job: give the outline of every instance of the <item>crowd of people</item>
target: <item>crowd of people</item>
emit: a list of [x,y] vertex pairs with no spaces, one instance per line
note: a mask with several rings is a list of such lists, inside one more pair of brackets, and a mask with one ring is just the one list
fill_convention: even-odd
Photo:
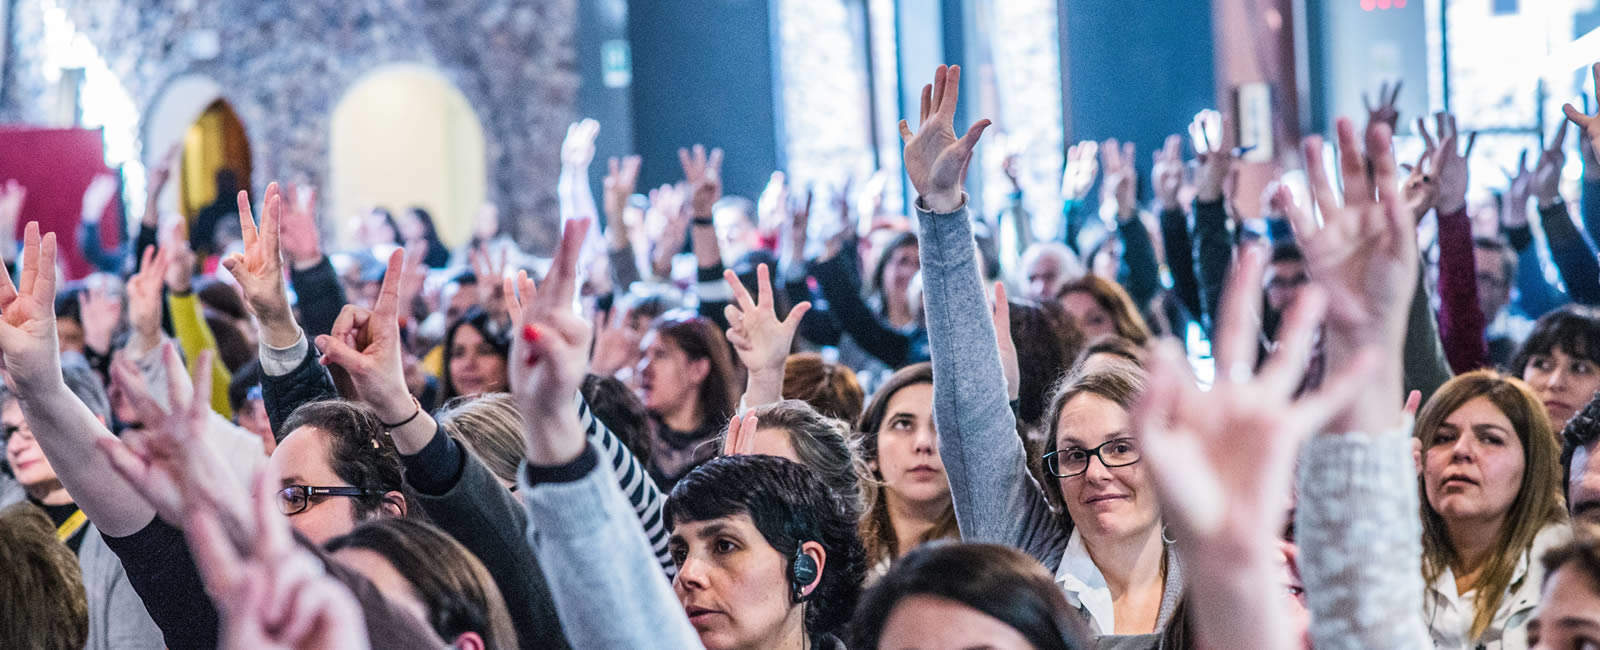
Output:
[[[529,257],[497,231],[498,215],[485,208],[465,246],[447,248],[425,209],[362,216],[354,249],[326,250],[311,189],[270,183],[261,196],[230,192],[192,222],[163,218],[154,197],[130,243],[102,242],[97,226],[115,186],[91,185],[78,240],[98,272],[71,284],[59,280],[57,238],[29,219],[24,187],[0,187],[0,223],[25,224],[0,281],[0,441],[0,647],[31,648],[1303,648],[1600,648],[1600,522],[1600,178],[1600,118],[1573,109],[1531,167],[1524,160],[1492,202],[1468,202],[1472,140],[1447,113],[1416,123],[1427,149],[1413,165],[1396,162],[1397,87],[1382,90],[1364,125],[1338,120],[1331,148],[1315,135],[1303,143],[1307,202],[1275,184],[1258,220],[1235,210],[1238,155],[1215,111],[1196,117],[1193,162],[1173,135],[1141,181],[1134,147],[1114,141],[1073,145],[1063,177],[1059,237],[1041,241],[1010,162],[1012,207],[979,215],[962,188],[988,120],[955,130],[961,69],[941,66],[922,92],[919,120],[900,124],[913,215],[889,214],[881,175],[854,191],[790,187],[779,172],[758,201],[722,195],[720,148],[680,150],[681,182],[639,192],[639,157],[608,160],[601,201],[589,191],[597,124],[574,124],[562,149],[561,236],[552,259]],[[1569,123],[1575,125],[1584,174],[1576,220],[1561,192]]]

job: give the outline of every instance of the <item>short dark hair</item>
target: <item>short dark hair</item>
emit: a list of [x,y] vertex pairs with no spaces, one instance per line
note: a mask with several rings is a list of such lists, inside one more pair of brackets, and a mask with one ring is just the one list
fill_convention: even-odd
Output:
[[821,544],[827,554],[821,577],[806,609],[805,624],[808,637],[814,640],[842,631],[854,609],[867,568],[865,552],[857,533],[857,521],[810,468],[783,458],[761,455],[740,455],[715,458],[693,470],[676,484],[663,510],[673,527],[685,522],[706,521],[742,514],[748,515],[767,543],[785,558],[791,558],[806,540]]
[[383,518],[364,522],[347,534],[328,541],[324,547],[331,552],[349,548],[371,551],[383,557],[405,578],[427,610],[427,624],[447,642],[467,632],[479,633],[488,648],[509,648],[515,646],[517,637],[504,599],[493,578],[478,558],[452,537],[431,525],[417,521],[394,518]]
[[1560,432],[1561,446],[1560,462],[1562,471],[1562,491],[1564,497],[1570,497],[1571,465],[1576,449],[1580,447],[1591,447],[1600,437],[1600,393],[1591,400],[1569,420]]
[[418,516],[421,508],[416,508],[412,493],[403,479],[403,467],[392,439],[386,434],[376,413],[366,405],[340,400],[325,400],[307,403],[295,409],[285,422],[278,437],[277,442],[303,427],[313,427],[328,433],[328,454],[329,466],[338,478],[353,487],[366,489],[374,493],[353,498],[357,520],[368,519],[384,505],[386,492],[399,491],[406,497],[408,516]]
[[1038,650],[1073,650],[1089,646],[1082,621],[1044,567],[1022,552],[1002,545],[948,542],[930,542],[907,553],[863,596],[853,621],[854,631],[851,648],[877,648],[886,622],[898,604],[909,597],[923,595],[953,601],[996,619],[1012,628]]
[[1539,317],[1530,333],[1514,357],[1508,370],[1518,376],[1522,376],[1529,361],[1534,355],[1546,355],[1556,348],[1569,355],[1600,364],[1600,309],[1582,305],[1568,304]]

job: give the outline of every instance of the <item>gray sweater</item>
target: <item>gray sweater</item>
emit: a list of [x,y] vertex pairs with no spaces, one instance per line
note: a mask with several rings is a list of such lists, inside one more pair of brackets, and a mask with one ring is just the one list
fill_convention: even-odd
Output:
[[635,510],[623,495],[609,465],[598,461],[601,451],[592,439],[589,448],[571,465],[541,470],[525,467],[518,479],[528,517],[528,540],[543,569],[568,641],[576,648],[679,649],[703,647],[655,558]]
[[[917,211],[921,233],[919,241],[926,317],[934,374],[934,418],[958,524],[964,541],[1010,545],[1029,554],[1055,574],[1059,569],[1072,532],[1052,510],[1041,488],[1028,472],[1026,455],[1009,403],[988,302],[975,255],[971,223],[966,206],[948,215],[925,212],[918,200]],[[1167,558],[1168,571],[1157,627],[1167,624],[1183,592],[1178,562],[1169,547]]]

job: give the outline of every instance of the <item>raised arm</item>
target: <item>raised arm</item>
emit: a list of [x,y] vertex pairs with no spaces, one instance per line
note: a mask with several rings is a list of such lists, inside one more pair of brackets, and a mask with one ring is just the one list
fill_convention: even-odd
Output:
[[1199,282],[1195,269],[1194,251],[1189,226],[1189,216],[1180,197],[1184,183],[1185,163],[1182,152],[1182,138],[1175,134],[1168,137],[1162,150],[1155,153],[1152,169],[1152,183],[1155,188],[1159,227],[1164,252],[1173,283],[1173,290],[1184,306],[1193,314],[1201,314]]
[[106,537],[127,536],[147,526],[155,516],[154,509],[112,473],[109,463],[95,451],[98,440],[115,438],[87,407],[70,391],[62,377],[54,311],[57,251],[55,233],[41,236],[38,224],[30,221],[25,230],[21,266],[16,284],[0,266],[0,361],[5,365],[8,387],[14,392],[38,443],[67,491]]
[[905,121],[900,123],[907,172],[919,196],[916,203],[922,234],[919,244],[934,375],[934,417],[957,520],[964,540],[1006,544],[1024,549],[1047,566],[1054,566],[1067,540],[1026,468],[1026,456],[1008,403],[1007,386],[974,250],[962,182],[972,151],[989,120],[979,120],[958,140],[953,128],[961,69],[939,66],[932,85],[923,87],[920,131],[913,134]]
[[1376,354],[1366,354],[1354,365],[1341,368],[1319,391],[1297,396],[1327,299],[1320,287],[1309,287],[1289,310],[1278,338],[1280,345],[1255,374],[1266,250],[1253,246],[1245,249],[1225,294],[1214,343],[1219,374],[1209,392],[1199,390],[1184,352],[1175,339],[1161,342],[1150,359],[1149,387],[1131,415],[1162,504],[1163,522],[1172,527],[1188,590],[1206,596],[1192,600],[1194,626],[1205,648],[1286,648],[1298,646],[1300,634],[1288,624],[1290,595],[1282,589],[1286,577],[1277,534],[1284,526],[1297,448],[1304,439],[1322,431],[1333,415],[1352,404],[1363,375],[1375,365]]
[[[1213,331],[1228,270],[1234,259],[1233,238],[1229,231],[1227,202],[1230,198],[1228,179],[1238,171],[1233,167],[1234,155],[1229,134],[1225,133],[1221,142],[1211,143],[1207,137],[1201,139],[1208,149],[1198,153],[1199,168],[1196,174],[1196,194],[1194,202],[1193,255],[1199,289],[1200,310],[1197,315],[1208,331]],[[1206,133],[1205,122],[1213,118],[1197,115],[1190,130]]]
[[[1541,156],[1533,171],[1532,192],[1535,197],[1552,260],[1559,270],[1569,295],[1574,302],[1591,305],[1600,304],[1600,263],[1588,239],[1573,221],[1567,205],[1559,193],[1561,174],[1565,162],[1564,141],[1566,122],[1563,122],[1556,139]],[[1600,130],[1600,126],[1591,121],[1583,124],[1586,138],[1592,129]]]
[[1068,150],[1061,186],[1063,230],[1061,234],[1063,242],[1076,254],[1081,256],[1084,252],[1080,249],[1079,236],[1088,212],[1086,201],[1099,173],[1099,142],[1087,140],[1072,145]]
[[344,289],[331,263],[322,250],[316,214],[317,196],[315,188],[289,184],[287,200],[279,225],[283,259],[289,263],[290,281],[296,292],[300,316],[304,322],[307,335],[312,337],[329,333],[343,305],[347,302]]
[[679,156],[684,174],[684,186],[689,196],[689,207],[692,218],[690,234],[691,245],[696,261],[696,292],[699,299],[699,313],[726,330],[727,326],[722,307],[731,302],[731,297],[722,281],[724,265],[713,217],[714,204],[723,196],[720,172],[723,155],[721,148],[713,148],[708,155],[703,146],[698,144],[689,149],[679,149]]
[[605,236],[614,292],[619,294],[626,293],[631,285],[641,279],[639,259],[632,242],[632,237],[626,215],[628,202],[636,187],[642,157],[631,154],[620,159],[613,157],[608,160],[608,172],[603,182],[605,223]]
[[[576,286],[573,260],[558,260],[540,287],[520,272],[515,287],[506,289],[516,331],[508,361],[513,396],[528,425],[525,441],[527,462],[520,479],[530,524],[528,543],[548,571],[546,576],[568,637],[577,647],[696,648],[700,642],[657,564],[644,533],[606,464],[600,463],[597,449],[589,442],[572,406],[584,376],[590,335],[588,323],[571,309]],[[567,223],[561,249],[575,248],[588,224],[582,220]]]
[[[1412,214],[1403,207],[1398,191],[1390,128],[1382,122],[1368,127],[1364,152],[1348,119],[1337,123],[1344,200],[1341,206],[1323,168],[1321,138],[1308,138],[1304,148],[1313,194],[1324,216],[1321,229],[1296,207],[1289,211],[1314,281],[1330,297],[1325,339],[1329,367],[1352,368],[1365,349],[1377,348],[1377,370],[1364,373],[1357,400],[1334,416],[1326,430],[1350,435],[1318,436],[1301,457],[1296,531],[1301,543],[1299,562],[1312,619],[1311,639],[1319,647],[1430,648],[1423,620],[1420,538],[1414,468],[1404,459],[1409,443],[1409,419],[1399,410],[1402,402],[1400,358],[1418,259]],[[1375,436],[1379,446],[1372,446],[1361,436]]]
[[1443,112],[1436,115],[1438,142],[1429,135],[1422,119],[1418,118],[1418,129],[1427,144],[1425,164],[1417,168],[1436,175],[1438,192],[1435,204],[1439,244],[1439,291],[1441,306],[1438,317],[1439,336],[1451,368],[1458,374],[1491,365],[1485,334],[1488,322],[1478,303],[1476,273],[1470,221],[1467,214],[1468,161],[1477,133],[1467,135],[1464,153],[1458,150],[1458,136],[1454,115]]

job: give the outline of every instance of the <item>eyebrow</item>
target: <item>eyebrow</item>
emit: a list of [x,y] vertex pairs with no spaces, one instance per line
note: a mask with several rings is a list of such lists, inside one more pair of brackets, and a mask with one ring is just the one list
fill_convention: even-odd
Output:
[[1584,628],[1593,629],[1600,628],[1600,624],[1597,624],[1596,621],[1576,616],[1564,616],[1555,622],[1556,627],[1571,628]]
[[[1086,449],[1097,445],[1090,445],[1077,438],[1069,437],[1060,441],[1065,444],[1058,445],[1061,449],[1075,447]],[[1129,432],[1125,430],[1118,430],[1116,431],[1107,433],[1105,438],[1098,444],[1102,444],[1116,440],[1132,438]]]
[[297,475],[286,475],[281,478],[281,485],[284,487],[300,484],[303,482],[301,477]]

